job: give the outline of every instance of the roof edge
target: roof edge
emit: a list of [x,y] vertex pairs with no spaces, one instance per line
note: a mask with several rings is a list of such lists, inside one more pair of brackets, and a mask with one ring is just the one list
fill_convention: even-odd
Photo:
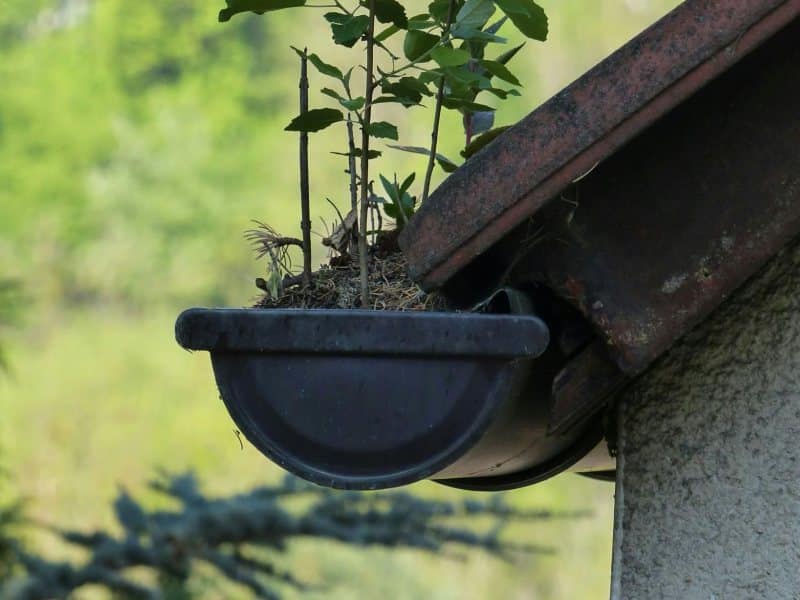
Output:
[[719,76],[800,14],[800,0],[727,0],[721,1],[687,0],[516,124],[449,177],[429,199],[401,234],[400,245],[408,258],[410,275],[427,289],[438,287],[571,183],[712,80]]

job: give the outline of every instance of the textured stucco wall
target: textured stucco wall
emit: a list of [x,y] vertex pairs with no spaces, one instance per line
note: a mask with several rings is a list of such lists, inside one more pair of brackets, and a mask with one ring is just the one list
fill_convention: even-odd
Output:
[[776,258],[699,327],[677,345],[623,395],[619,408],[619,447],[612,590],[612,600],[673,598],[682,600],[775,599],[800,599],[800,247],[794,245]]

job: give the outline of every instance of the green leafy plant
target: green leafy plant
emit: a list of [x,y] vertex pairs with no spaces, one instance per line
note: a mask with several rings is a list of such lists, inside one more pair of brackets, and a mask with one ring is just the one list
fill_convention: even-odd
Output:
[[411,173],[399,185],[395,174],[394,182],[389,182],[382,174],[380,177],[383,187],[388,197],[386,200],[381,199],[384,204],[384,210],[386,214],[397,222],[399,227],[403,226],[407,223],[409,218],[413,216],[416,200],[408,191],[415,178],[415,173]]
[[[357,62],[344,68],[328,63],[317,54],[294,48],[301,60],[301,111],[285,128],[301,135],[301,201],[305,234],[308,201],[307,194],[307,135],[338,124],[346,126],[347,149],[339,154],[348,158],[352,210],[357,212],[357,244],[350,247],[358,256],[361,278],[361,303],[367,307],[369,291],[367,284],[368,213],[377,204],[382,204],[384,212],[402,228],[414,211],[415,201],[409,189],[416,177],[408,176],[400,185],[380,176],[387,199],[371,194],[372,175],[370,162],[383,154],[372,145],[377,141],[399,141],[400,133],[396,124],[377,118],[382,105],[393,104],[409,109],[433,102],[433,117],[428,146],[388,145],[394,149],[428,156],[418,203],[424,203],[430,195],[433,169],[438,165],[447,173],[455,169],[458,164],[437,152],[442,109],[460,112],[464,124],[465,148],[461,155],[467,159],[503,131],[494,127],[494,108],[483,99],[489,96],[501,100],[518,93],[522,83],[507,65],[524,45],[519,45],[502,52],[492,52],[493,48],[508,41],[498,34],[508,21],[528,39],[545,41],[549,29],[545,11],[533,0],[432,0],[424,13],[410,15],[399,0],[334,0],[329,4],[312,4],[307,0],[227,0],[227,7],[220,11],[219,20],[224,22],[243,12],[262,14],[278,10],[303,7],[322,9],[334,43],[349,48],[360,47]],[[320,90],[334,106],[309,108],[308,103],[306,68],[308,61],[327,83]],[[311,280],[309,259],[304,260],[304,281]],[[305,235],[303,255],[310,256],[310,242]],[[354,81],[353,73],[358,73],[359,84]],[[353,135],[356,125],[361,136]]]

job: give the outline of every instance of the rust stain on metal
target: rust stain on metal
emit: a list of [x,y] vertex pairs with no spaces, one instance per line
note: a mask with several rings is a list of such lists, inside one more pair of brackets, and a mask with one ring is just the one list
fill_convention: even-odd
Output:
[[576,178],[613,153],[642,130],[727,69],[800,13],[800,0],[688,0],[495,140],[445,181],[407,227],[399,241],[410,262],[410,274],[427,288],[437,287],[542,206]]
[[514,269],[513,285],[544,284],[581,311],[609,347],[619,368],[631,375],[639,372],[707,314],[800,230],[800,115],[796,101],[800,93],[800,1],[689,0],[497,139],[447,180],[407,227],[401,240],[414,276],[427,287],[439,287],[502,238],[501,248],[511,249],[532,214],[539,220],[556,211],[554,199],[580,175],[600,164],[580,182],[580,202],[556,236],[560,241],[541,245]]
[[608,397],[628,380],[608,357],[607,353],[602,343],[595,341],[569,362],[553,381],[552,390],[552,404],[548,429],[549,434],[562,434],[581,424],[603,407]]

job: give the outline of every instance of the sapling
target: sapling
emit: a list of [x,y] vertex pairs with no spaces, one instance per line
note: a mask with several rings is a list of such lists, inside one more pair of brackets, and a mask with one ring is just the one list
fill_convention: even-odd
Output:
[[[311,232],[310,209],[309,166],[308,132],[300,131],[300,150],[299,154],[301,199],[301,224],[303,247],[303,280],[306,285],[311,284]],[[308,99],[307,50],[305,48],[300,56],[301,63],[299,89],[300,87],[300,108],[301,114],[309,111]]]
[[[322,9],[335,44],[349,48],[362,48],[357,63],[345,69],[327,62],[317,54],[293,48],[301,58],[301,111],[285,128],[301,134],[301,194],[304,267],[302,280],[307,286],[310,281],[310,229],[307,152],[308,134],[339,124],[344,124],[347,144],[342,156],[347,157],[351,212],[339,221],[348,236],[347,253],[357,255],[360,274],[360,301],[365,308],[369,303],[368,274],[369,263],[368,216],[379,204],[401,229],[416,210],[416,197],[409,189],[415,178],[409,175],[398,185],[396,177],[379,176],[387,198],[372,194],[373,179],[371,163],[383,154],[372,146],[375,139],[399,141],[397,125],[375,118],[381,104],[395,104],[408,109],[433,101],[433,117],[428,147],[389,144],[389,148],[421,154],[427,158],[419,200],[425,202],[429,198],[435,166],[451,173],[458,164],[439,153],[442,110],[452,110],[461,113],[465,139],[462,155],[467,160],[505,129],[494,127],[494,107],[478,99],[490,95],[501,101],[512,95],[519,95],[520,80],[508,69],[508,63],[524,45],[518,45],[492,58],[486,58],[489,48],[508,41],[497,34],[508,21],[528,39],[546,40],[548,24],[544,10],[533,0],[432,0],[425,11],[408,17],[405,6],[397,0],[336,0],[323,4],[310,4],[305,0],[226,0],[227,6],[219,13],[220,22],[246,11],[262,14],[278,10],[302,7]],[[309,109],[306,67],[308,61],[321,76],[332,79],[335,87],[323,86],[319,91],[333,102],[333,106]],[[354,71],[364,76],[363,96],[355,94],[351,80]],[[282,279],[282,285],[297,283],[297,276]],[[491,21],[497,12],[503,15]]]
[[[434,117],[431,135],[431,141],[421,200],[423,203],[427,200],[430,188],[431,178],[435,164],[435,160],[438,142],[438,133],[440,126],[441,109],[444,99],[446,80],[443,73],[439,79],[434,110]],[[453,16],[456,0],[449,0],[448,5],[448,13],[443,32],[443,36],[449,34],[452,24]]]
[[358,243],[359,263],[361,290],[361,306],[367,307],[369,294],[367,275],[368,268],[367,257],[367,228],[369,181],[369,151],[372,122],[372,113],[374,86],[374,55],[375,39],[374,32],[376,16],[375,12],[376,0],[367,0],[369,13],[367,30],[365,35],[366,51],[365,98],[363,114],[358,116],[361,124],[362,138],[360,196]]

